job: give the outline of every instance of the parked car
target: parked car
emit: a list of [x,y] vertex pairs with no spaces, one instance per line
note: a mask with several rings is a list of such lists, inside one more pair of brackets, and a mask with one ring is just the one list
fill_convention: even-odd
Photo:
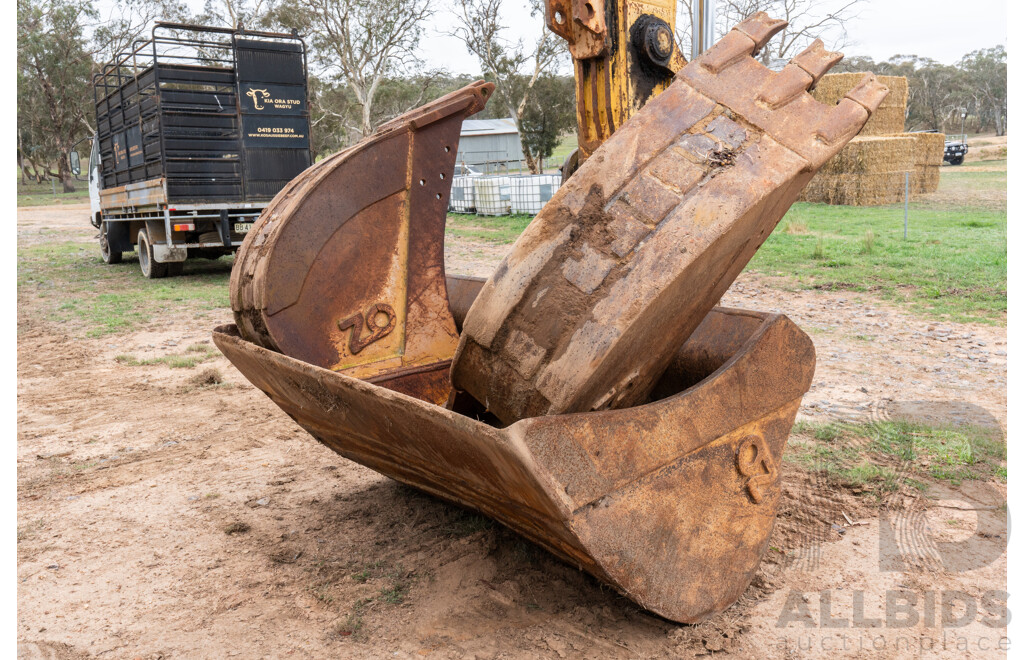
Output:
[[968,151],[968,146],[966,140],[966,135],[947,135],[945,143],[944,161],[954,165],[958,165],[962,164]]

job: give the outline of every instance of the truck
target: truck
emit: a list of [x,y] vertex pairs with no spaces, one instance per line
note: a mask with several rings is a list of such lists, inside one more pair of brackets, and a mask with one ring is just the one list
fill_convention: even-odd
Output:
[[[97,228],[103,262],[118,264],[126,252],[136,251],[142,274],[149,279],[180,275],[187,258],[215,259],[235,252],[263,209],[284,186],[311,164],[306,49],[297,33],[286,34],[160,22],[154,25],[149,39],[138,42],[95,75],[93,82],[96,122],[88,164],[91,223]],[[81,175],[81,157],[75,148],[70,155],[72,172]]]

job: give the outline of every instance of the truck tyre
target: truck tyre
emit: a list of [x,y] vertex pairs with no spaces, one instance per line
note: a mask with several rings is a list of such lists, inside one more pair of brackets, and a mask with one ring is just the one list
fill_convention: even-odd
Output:
[[108,239],[108,223],[101,221],[100,230],[100,243],[101,253],[103,260],[106,264],[116,264],[121,263],[123,254],[120,249],[112,249],[111,245]]
[[960,165],[964,162],[964,157],[962,156],[961,156],[953,158],[950,162],[950,164],[954,166]]
[[139,230],[137,242],[137,249],[140,267],[144,276],[149,279],[165,278],[168,274],[168,264],[156,262],[153,257],[152,247],[146,229]]

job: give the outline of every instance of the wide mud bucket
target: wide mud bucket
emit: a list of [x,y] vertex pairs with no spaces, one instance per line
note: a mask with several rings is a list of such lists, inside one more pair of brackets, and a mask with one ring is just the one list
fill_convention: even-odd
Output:
[[[780,466],[784,447],[802,396],[810,386],[816,358],[811,339],[785,316],[718,307],[709,314],[671,362],[649,402],[627,409],[528,418],[501,429],[475,401],[456,401],[455,411],[401,393],[403,377],[369,383],[243,341],[234,325],[222,326],[214,331],[215,344],[243,374],[315,438],[343,456],[407,484],[489,516],[622,592],[646,609],[679,622],[697,622],[727,608],[740,596],[752,579],[772,531],[780,499]],[[448,286],[453,315],[459,325],[482,282],[449,277]]]

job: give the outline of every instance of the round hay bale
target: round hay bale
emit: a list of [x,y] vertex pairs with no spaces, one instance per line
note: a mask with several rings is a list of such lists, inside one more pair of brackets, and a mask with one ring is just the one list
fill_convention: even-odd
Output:
[[[903,133],[904,129],[908,91],[907,78],[900,76],[877,76],[877,79],[889,88],[889,93],[861,131],[859,135],[887,135]],[[811,93],[815,99],[826,105],[836,105],[864,77],[865,73],[840,73],[824,75]]]

